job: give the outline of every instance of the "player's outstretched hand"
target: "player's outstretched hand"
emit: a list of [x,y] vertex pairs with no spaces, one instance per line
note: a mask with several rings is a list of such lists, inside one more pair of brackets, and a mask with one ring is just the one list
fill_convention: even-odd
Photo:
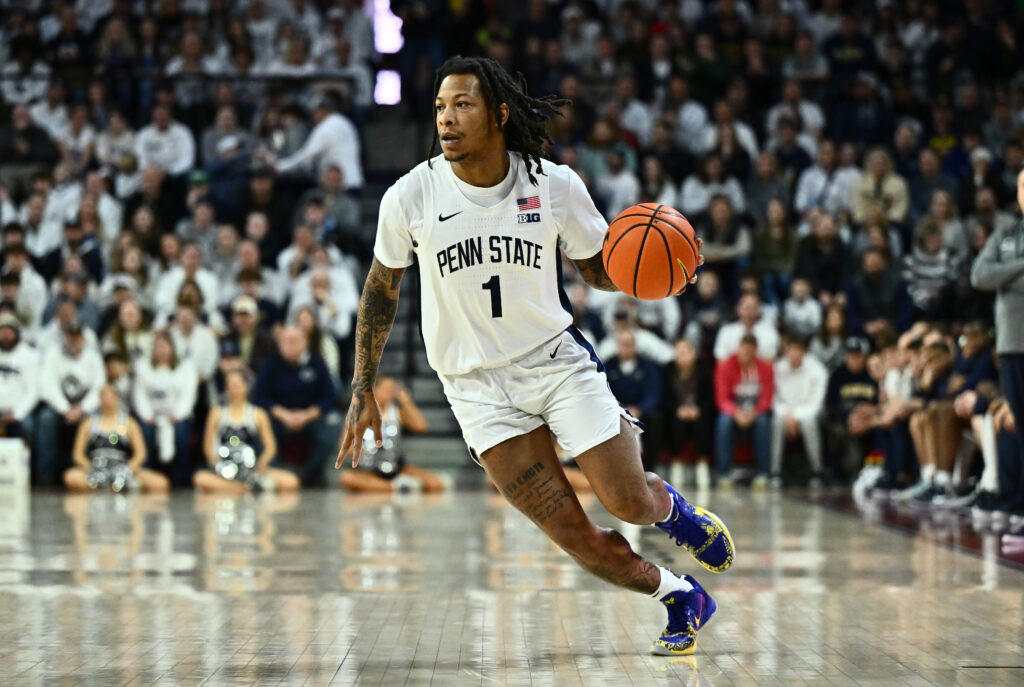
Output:
[[356,467],[363,447],[363,437],[367,428],[372,427],[375,443],[378,447],[382,445],[382,420],[380,408],[372,391],[364,394],[354,393],[346,417],[338,455],[335,464],[336,469],[340,468],[346,456],[352,455],[352,468]]
[[[702,253],[703,241],[700,237],[696,237],[697,249],[697,268],[704,264],[705,259]],[[688,282],[683,284],[678,290],[673,293],[673,295],[679,295],[684,292],[688,285],[696,283],[698,277],[696,269]]]

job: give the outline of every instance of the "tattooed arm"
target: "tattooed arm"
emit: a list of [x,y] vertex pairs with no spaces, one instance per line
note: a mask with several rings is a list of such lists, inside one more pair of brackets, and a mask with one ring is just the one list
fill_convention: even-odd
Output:
[[355,333],[355,364],[352,400],[346,416],[340,447],[335,467],[339,467],[346,456],[351,452],[353,468],[357,465],[362,448],[362,438],[367,428],[372,426],[377,444],[381,441],[381,413],[373,392],[376,375],[382,352],[390,334],[397,308],[401,280],[406,269],[394,269],[386,267],[374,258],[363,289],[358,311]]
[[600,252],[590,258],[581,260],[575,260],[574,262],[582,279],[593,288],[604,291],[619,291],[618,287],[612,282],[605,269],[602,253]]

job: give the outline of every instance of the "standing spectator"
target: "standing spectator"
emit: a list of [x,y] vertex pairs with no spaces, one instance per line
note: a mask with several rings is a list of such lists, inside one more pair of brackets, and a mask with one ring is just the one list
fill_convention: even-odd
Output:
[[151,355],[147,358],[141,358],[136,364],[132,398],[134,411],[141,421],[142,431],[146,441],[150,469],[154,469],[160,464],[169,464],[170,479],[175,486],[190,486],[194,469],[189,444],[192,428],[193,409],[199,380],[194,367],[189,359],[179,360],[171,336],[162,330],[154,335]]
[[179,176],[191,170],[195,164],[195,143],[192,133],[182,124],[172,120],[171,111],[166,105],[158,105],[153,108],[152,123],[139,131],[135,145],[135,154],[139,168],[155,167],[172,176]]
[[772,428],[771,410],[774,387],[773,370],[770,361],[757,358],[758,341],[755,336],[748,334],[742,337],[736,353],[718,362],[715,368],[715,399],[719,414],[716,424],[716,456],[720,488],[731,485],[730,469],[732,465],[735,440],[738,432],[752,430],[756,473],[753,486],[761,488],[767,485],[767,477],[770,467],[771,436]]
[[277,351],[265,360],[259,372],[254,393],[254,402],[269,412],[279,448],[295,443],[296,438],[305,438],[306,444],[300,456],[300,478],[304,486],[322,486],[325,482],[324,470],[337,438],[337,427],[328,417],[336,407],[336,391],[322,358],[308,350],[305,336],[297,327],[287,326],[280,331]]
[[[1024,280],[1019,279],[1024,272],[1024,222],[1019,222],[1014,226],[993,232],[972,266],[971,283],[975,288],[996,291],[995,321],[996,327],[996,351],[999,357],[1002,386],[1013,417],[1016,421],[1014,425],[1018,455],[1024,455],[1024,418],[1024,398],[1024,319],[1021,315],[1024,307]],[[1024,212],[1024,170],[1018,177],[1017,201]],[[1009,489],[1020,491],[1020,485],[1009,485]],[[1020,470],[1021,482],[1024,486],[1024,470]]]
[[97,411],[99,404],[99,392],[105,381],[105,367],[98,351],[86,347],[82,325],[75,321],[64,328],[62,346],[52,346],[42,360],[40,383],[40,399],[44,404],[37,415],[34,482],[39,485],[52,485],[67,466],[58,456],[67,456],[71,432],[85,415]]
[[59,151],[45,131],[33,123],[25,105],[16,105],[11,112],[10,124],[0,129],[0,159],[3,163],[0,167],[0,184],[14,194],[20,192],[34,174],[46,166],[56,163],[59,157]]
[[213,125],[204,130],[201,140],[202,163],[207,166],[214,164],[222,158],[219,148],[222,142],[233,136],[232,143],[227,149],[242,148],[237,154],[250,152],[253,146],[251,134],[239,127],[237,113],[234,107],[230,105],[223,105],[217,109],[216,117]]
[[60,81],[55,81],[48,87],[45,99],[38,101],[29,107],[29,113],[33,123],[42,128],[52,140],[56,140],[60,133],[69,123],[68,109],[64,102],[65,96],[63,85]]
[[913,249],[904,257],[902,277],[906,284],[913,306],[914,320],[951,319],[956,313],[957,304],[956,291],[963,273],[961,258],[943,245],[943,231],[935,222],[926,217],[917,227]]
[[316,159],[319,169],[311,170],[316,176],[328,165],[335,164],[342,170],[347,190],[359,190],[364,184],[363,172],[360,160],[360,144],[358,132],[348,118],[337,112],[331,96],[325,94],[318,97],[313,106],[312,115],[314,126],[307,139],[300,149],[293,154],[276,162],[275,169],[282,174],[310,164]]
[[811,486],[820,484],[823,470],[822,455],[822,440],[820,422],[829,380],[827,371],[823,364],[812,356],[807,356],[807,340],[800,336],[792,336],[786,345],[785,354],[774,364],[774,383],[772,446],[772,478],[776,485],[781,485],[783,451],[786,441],[800,436],[812,473]]
[[825,403],[830,437],[830,452],[838,463],[832,466],[837,479],[850,480],[859,471],[864,458],[872,448],[871,431],[874,427],[878,394],[878,385],[865,368],[870,346],[869,342],[861,337],[848,337],[844,344],[845,358],[843,365],[830,375]]
[[0,93],[8,106],[26,105],[41,99],[45,96],[51,76],[51,68],[37,54],[37,41],[28,35],[21,35],[11,41],[9,53],[11,58],[0,70]]
[[211,378],[217,368],[218,356],[218,341],[212,329],[200,321],[196,308],[188,303],[180,303],[177,308],[173,323],[168,330],[178,359],[190,361],[201,383]]
[[39,357],[35,350],[21,339],[21,325],[16,316],[9,311],[0,313],[0,427],[4,436],[21,438],[31,447],[33,439],[32,414],[39,400]]
[[[662,368],[662,377],[667,382],[662,402],[667,428],[666,435],[671,471],[676,469],[688,444],[692,443],[696,458],[696,484],[698,489],[705,490],[711,487],[711,478],[709,464],[713,443],[712,420],[715,411],[713,377],[710,366],[698,364],[697,350],[693,344],[685,339],[679,339],[675,345],[676,358]],[[679,475],[674,475],[672,482],[684,483]]]
[[863,174],[855,189],[852,207],[853,221],[863,223],[870,208],[879,208],[891,222],[897,224],[903,223],[907,216],[909,199],[906,181],[892,171],[892,163],[888,152],[881,148],[877,148],[868,153]]

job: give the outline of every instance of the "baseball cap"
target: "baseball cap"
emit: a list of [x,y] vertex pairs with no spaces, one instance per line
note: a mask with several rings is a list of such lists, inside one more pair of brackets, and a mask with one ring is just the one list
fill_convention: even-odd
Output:
[[206,171],[202,169],[194,169],[188,176],[188,182],[191,184],[195,184],[200,185],[208,183],[208,175]]
[[248,296],[240,296],[233,302],[232,311],[235,313],[245,313],[253,315],[257,315],[259,312],[259,308],[257,302],[252,298]]
[[870,344],[868,340],[862,337],[853,336],[847,338],[844,342],[844,351],[865,354],[870,353]]

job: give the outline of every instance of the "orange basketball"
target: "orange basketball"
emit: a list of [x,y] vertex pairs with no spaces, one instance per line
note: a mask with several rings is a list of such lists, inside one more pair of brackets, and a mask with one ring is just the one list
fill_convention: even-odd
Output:
[[626,209],[611,222],[605,236],[602,253],[605,268],[613,283],[623,292],[644,300],[655,300],[665,298],[675,293],[688,283],[697,268],[698,250],[693,227],[682,214],[669,206],[643,202]]

